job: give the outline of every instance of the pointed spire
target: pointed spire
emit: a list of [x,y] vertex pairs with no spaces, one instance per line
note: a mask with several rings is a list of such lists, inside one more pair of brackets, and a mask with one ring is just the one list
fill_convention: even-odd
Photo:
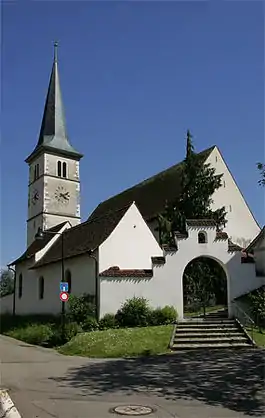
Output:
[[27,159],[26,162],[28,162],[34,157],[37,152],[44,148],[52,149],[55,152],[66,154],[70,154],[77,158],[81,158],[82,154],[78,153],[72,146],[69,141],[67,133],[61,90],[60,85],[58,66],[58,42],[54,42],[54,58],[45,105],[38,143],[33,152]]

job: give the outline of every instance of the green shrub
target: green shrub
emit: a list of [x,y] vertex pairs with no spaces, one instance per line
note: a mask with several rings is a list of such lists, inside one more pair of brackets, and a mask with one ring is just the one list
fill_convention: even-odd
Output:
[[157,308],[150,312],[149,321],[149,325],[155,326],[162,325],[167,325],[172,323],[176,320],[177,316],[177,312],[173,306],[166,306],[162,308]]
[[82,323],[82,329],[87,332],[94,331],[98,330],[99,326],[99,325],[95,317],[89,316],[85,318],[85,319]]
[[108,313],[110,314],[105,314],[105,316],[104,317],[100,319],[99,324],[99,328],[100,330],[109,329],[113,329],[118,327],[118,322],[117,324],[116,316],[113,314],[112,314]]
[[48,344],[51,338],[52,338],[53,332],[51,324],[30,324],[22,328],[15,328],[8,333],[10,336],[23,341],[30,344],[40,345],[44,345]]
[[69,316],[71,322],[78,322],[76,323],[81,324],[87,319],[85,318],[89,317],[95,316],[95,305],[92,301],[92,299],[91,295],[85,294],[81,296],[70,295],[68,304],[69,312],[68,316]]
[[50,337],[49,344],[51,346],[58,346],[63,344],[69,341],[79,333],[82,332],[82,328],[78,323],[74,322],[70,322],[65,324],[64,330],[64,334],[63,336],[62,330],[62,326],[53,327],[51,338]]
[[150,316],[150,308],[148,302],[145,298],[137,297],[133,298],[125,301],[121,308],[117,311],[116,318],[117,322],[120,327],[143,327],[148,325],[148,320]]
[[261,329],[265,326],[265,287],[262,288],[255,291],[249,295],[250,305],[251,312],[258,327]]

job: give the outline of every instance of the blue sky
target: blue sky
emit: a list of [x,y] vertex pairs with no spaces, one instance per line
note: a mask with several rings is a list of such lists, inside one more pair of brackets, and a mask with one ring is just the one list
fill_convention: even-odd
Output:
[[85,155],[81,162],[81,212],[83,221],[100,201],[176,163],[184,157],[186,128],[193,132],[196,149],[201,150],[214,144],[218,146],[259,222],[264,223],[264,205],[262,190],[257,186],[258,176],[255,166],[256,162],[264,159],[264,18],[261,2],[214,1],[160,2],[103,2],[99,1],[61,2],[5,1],[2,13],[2,81],[1,218],[1,266],[24,251],[26,244],[27,194],[28,168],[24,160],[33,149],[37,141],[52,62],[54,40],[59,40],[59,67],[69,135],[73,146]]

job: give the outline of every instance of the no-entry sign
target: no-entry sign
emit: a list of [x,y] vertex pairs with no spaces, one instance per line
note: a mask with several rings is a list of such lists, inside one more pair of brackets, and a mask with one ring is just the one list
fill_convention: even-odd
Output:
[[66,292],[61,292],[60,295],[60,300],[63,302],[67,302],[69,298],[69,294]]

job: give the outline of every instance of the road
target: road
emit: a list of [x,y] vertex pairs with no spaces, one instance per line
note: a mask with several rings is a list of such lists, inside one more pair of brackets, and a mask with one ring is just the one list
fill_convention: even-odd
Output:
[[265,352],[261,350],[218,350],[210,352],[202,351],[181,353],[140,359],[98,360],[60,355],[56,351],[29,345],[0,335],[1,375],[1,388],[7,388],[23,418],[118,418],[110,410],[118,405],[133,404],[152,406],[156,411],[148,416],[152,418],[204,418],[261,417],[265,415],[264,402],[265,397],[264,384],[264,360]]

